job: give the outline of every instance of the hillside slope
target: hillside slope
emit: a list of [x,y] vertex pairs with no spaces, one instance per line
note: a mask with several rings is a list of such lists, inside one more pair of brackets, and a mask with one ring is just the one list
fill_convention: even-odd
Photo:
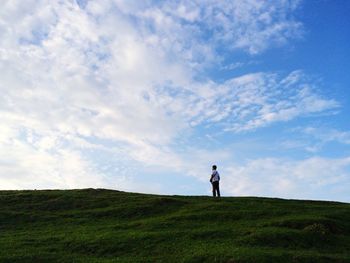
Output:
[[79,190],[7,191],[0,191],[0,262],[233,262],[350,262],[350,204],[331,202],[304,201],[246,197],[242,198],[227,197],[219,199],[207,197],[162,196],[138,194],[99,189],[84,189]]

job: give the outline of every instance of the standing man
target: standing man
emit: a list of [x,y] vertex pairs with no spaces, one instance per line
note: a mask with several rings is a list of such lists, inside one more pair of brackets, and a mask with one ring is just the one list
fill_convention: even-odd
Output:
[[220,193],[219,186],[220,176],[217,170],[217,166],[215,165],[213,165],[212,168],[212,172],[210,180],[211,184],[212,182],[212,187],[213,197],[216,197],[216,193],[218,197],[220,197]]

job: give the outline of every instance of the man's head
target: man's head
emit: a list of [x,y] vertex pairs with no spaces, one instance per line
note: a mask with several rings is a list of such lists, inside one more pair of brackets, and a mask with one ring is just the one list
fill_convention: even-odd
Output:
[[212,170],[216,170],[217,168],[216,164],[215,166],[214,164],[212,167]]

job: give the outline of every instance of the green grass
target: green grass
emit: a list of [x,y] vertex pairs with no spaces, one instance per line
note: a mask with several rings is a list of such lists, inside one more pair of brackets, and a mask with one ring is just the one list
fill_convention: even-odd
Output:
[[350,204],[332,202],[306,201],[245,197],[240,198],[226,197],[217,200],[210,197],[172,196],[163,196],[139,194],[99,189],[86,189],[80,190],[6,191],[0,191],[0,262],[226,262],[350,262]]

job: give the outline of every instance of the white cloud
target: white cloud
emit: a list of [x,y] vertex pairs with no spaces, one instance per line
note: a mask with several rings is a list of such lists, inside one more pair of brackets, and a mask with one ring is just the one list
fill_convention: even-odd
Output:
[[[319,153],[332,143],[337,143],[343,146],[350,145],[350,132],[346,130],[340,130],[333,128],[328,127],[324,125],[319,125],[317,126],[310,126],[294,128],[289,131],[293,135],[293,139],[284,140],[281,144],[281,146],[290,149],[303,149],[311,153]],[[343,154],[343,151],[338,151],[338,154]]]
[[[290,39],[301,37],[302,33],[302,25],[293,16],[293,11],[299,6],[299,1],[285,1],[265,2],[253,0],[247,1],[223,1],[202,0],[198,1],[166,1],[155,7],[153,6],[140,13],[152,19],[155,29],[157,33],[161,32],[164,37],[173,41],[181,47],[184,43],[183,39],[177,37],[180,36],[187,36],[188,29],[191,34],[197,36],[203,41],[209,41],[216,46],[225,45],[232,49],[242,49],[252,54],[257,54],[272,46],[284,44]],[[195,49],[190,49],[193,58]],[[178,27],[179,22],[184,26]],[[185,41],[186,48],[189,42]]]
[[55,138],[45,137],[33,142],[33,139],[30,134],[25,135],[25,140],[17,139],[12,134],[6,141],[2,141],[0,150],[1,168],[0,181],[1,189],[28,189],[59,188],[92,187],[106,187],[107,183],[99,172],[88,162],[84,159],[80,153],[73,150],[64,149],[55,147],[54,142]]
[[[129,158],[148,165],[159,165],[176,169],[190,167],[183,161],[185,157],[171,147],[183,136],[190,136],[192,129],[204,124],[235,131],[251,130],[279,121],[285,121],[302,116],[327,111],[338,106],[337,102],[317,94],[308,80],[299,72],[294,72],[284,78],[277,74],[263,73],[249,74],[220,83],[203,76],[203,69],[217,65],[220,61],[218,49],[233,50],[239,49],[254,55],[298,36],[301,32],[301,24],[294,19],[292,13],[296,6],[294,1],[281,1],[277,4],[258,1],[237,2],[189,1],[144,2],[134,1],[88,1],[86,5],[77,5],[75,1],[20,1],[12,0],[4,2],[0,11],[0,111],[1,185],[6,188],[74,187],[107,185],[112,183],[98,167],[98,160],[86,157],[86,149],[94,149]],[[104,140],[104,147],[93,140]]]
[[188,105],[192,114],[197,113],[197,117],[196,122],[206,121],[207,122],[216,122],[220,121],[224,123],[226,131],[240,131],[251,130],[269,125],[274,122],[285,121],[304,116],[309,116],[315,113],[325,113],[339,107],[339,103],[331,99],[327,99],[316,93],[311,82],[306,77],[301,71],[295,71],[283,78],[277,74],[261,73],[249,74],[228,80],[220,85],[211,83],[210,88],[204,87],[198,88],[196,96],[200,102],[194,99],[194,103]]
[[346,186],[349,186],[350,166],[350,158],[333,159],[317,157],[313,157],[305,160],[292,160],[277,158],[266,158],[251,160],[243,165],[234,165],[226,169],[222,176],[223,180],[223,189],[233,195],[254,195],[289,198],[310,199],[328,199],[348,201],[350,199],[343,199],[346,194]]
[[323,144],[330,142],[336,142],[344,144],[350,144],[350,132],[348,131],[343,131],[332,128],[322,127],[314,127],[308,126],[310,127],[303,128],[302,127],[301,132],[307,135],[311,136],[322,143]]

